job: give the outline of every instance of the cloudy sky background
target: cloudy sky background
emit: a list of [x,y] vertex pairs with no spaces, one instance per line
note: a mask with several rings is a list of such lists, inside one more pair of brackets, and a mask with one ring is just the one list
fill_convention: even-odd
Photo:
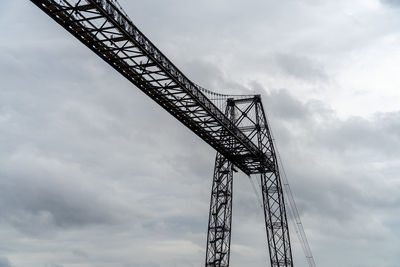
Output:
[[[0,4],[0,187],[0,267],[82,267],[134,267],[176,267],[204,265],[210,189],[215,152],[28,1],[2,0]],[[187,76],[204,87],[222,92],[261,93],[282,159],[318,266],[329,267],[400,267],[400,107],[400,75],[400,0],[362,0],[344,1],[296,0],[274,1],[270,0],[168,1],[157,0],[139,1],[119,0],[135,23]],[[231,266],[268,266],[263,216],[247,177],[235,175],[234,215]],[[296,236],[292,233],[296,267],[307,266]]]

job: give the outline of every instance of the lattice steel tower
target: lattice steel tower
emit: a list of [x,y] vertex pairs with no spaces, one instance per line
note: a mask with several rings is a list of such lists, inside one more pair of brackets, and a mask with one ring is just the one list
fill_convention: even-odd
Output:
[[[274,148],[260,96],[247,97],[249,98],[241,97],[239,99],[227,98],[226,114],[243,133],[259,147],[262,152],[261,157],[265,157],[270,164],[267,166],[262,166],[259,174],[261,179],[263,203],[267,235],[271,266],[292,266],[292,259],[290,241],[283,195],[283,192]],[[215,165],[211,197],[207,243],[206,262],[206,266],[229,266],[230,245],[231,237],[232,208],[233,164],[222,155],[217,153]]]
[[233,171],[237,168],[247,175],[259,175],[261,184],[270,263],[272,267],[284,266],[289,267],[293,266],[292,255],[283,192],[276,155],[260,95],[234,96],[218,94],[200,87],[188,79],[133,23],[115,0],[30,0],[37,6],[116,70],[217,151],[211,197],[205,266],[225,267],[229,266],[231,236]]

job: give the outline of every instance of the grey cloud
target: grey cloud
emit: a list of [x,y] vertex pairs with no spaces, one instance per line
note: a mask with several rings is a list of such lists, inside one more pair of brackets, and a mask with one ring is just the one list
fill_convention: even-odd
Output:
[[321,128],[316,138],[326,146],[341,153],[345,151],[354,150],[370,152],[369,154],[375,159],[385,157],[391,157],[398,154],[398,147],[400,147],[400,136],[399,134],[400,126],[398,122],[400,115],[397,111],[393,113],[381,114],[377,114],[371,119],[365,119],[358,117],[352,117],[344,121],[337,121],[333,120],[331,124]]
[[82,250],[78,249],[74,249],[70,252],[75,255],[82,258],[87,258],[89,257],[88,253]]
[[306,105],[305,105],[298,100],[293,97],[287,90],[283,89],[281,90],[274,90],[267,94],[264,94],[264,99],[266,107],[268,111],[270,117],[278,118],[281,120],[302,120],[306,119],[310,117],[313,111]]
[[400,7],[400,1],[398,0],[379,0],[383,3],[394,7]]
[[323,67],[319,64],[309,58],[302,56],[290,54],[277,54],[276,57],[276,61],[279,67],[287,74],[301,80],[312,81],[310,82],[324,81],[324,82],[328,81],[328,76],[325,72]]
[[194,60],[183,62],[183,66],[182,69],[186,72],[190,73],[190,76],[193,81],[206,88],[213,91],[225,94],[250,94],[253,92],[252,89],[242,84],[236,82],[230,79],[215,63],[211,61],[207,61],[200,59],[198,60]]
[[3,257],[0,257],[0,267],[12,267],[12,266],[8,259]]
[[[344,119],[337,118],[335,111],[325,105],[320,101],[312,100],[303,102],[293,97],[286,88],[279,90],[272,90],[268,93],[263,95],[266,107],[270,118],[275,126],[280,128],[293,129],[297,127],[297,134],[301,133],[308,134],[311,142],[310,145],[315,144],[330,150],[342,153],[345,151],[354,151],[369,152],[374,155],[378,151],[383,155],[391,157],[397,154],[400,143],[400,126],[398,122],[400,116],[398,112],[383,113],[377,113],[369,119],[354,116]],[[285,133],[279,132],[279,135],[285,136]],[[308,129],[307,133],[303,132]]]
[[[6,0],[8,12],[1,10],[0,25],[17,25],[11,30],[2,28],[6,38],[1,42],[0,73],[2,80],[0,91],[0,208],[0,231],[8,242],[1,242],[0,252],[10,259],[26,259],[20,266],[62,266],[52,264],[96,266],[198,266],[203,263],[212,170],[215,152],[44,15],[31,4]],[[265,107],[317,261],[324,266],[341,266],[345,258],[347,266],[391,266],[398,261],[399,231],[397,226],[399,221],[398,149],[399,113],[379,113],[369,119],[358,117],[340,118],[328,104],[307,95],[301,98],[297,86],[288,87],[276,86],[277,77],[294,78],[312,88],[316,94],[321,92],[314,86],[331,78],[324,65],[343,51],[350,51],[385,33],[375,19],[371,19],[372,29],[357,34],[336,24],[337,16],[321,21],[321,28],[314,24],[319,15],[338,6],[320,2],[317,7],[296,2],[256,1],[244,9],[241,1],[191,3],[147,1],[135,3],[120,0],[134,21],[194,81],[216,91],[235,93],[259,93],[263,95]],[[233,264],[240,266],[264,266],[267,256],[262,212],[247,177],[237,174],[234,181]],[[295,250],[297,266],[304,266],[299,246]],[[320,63],[314,54],[328,58]],[[324,51],[324,42],[330,48]]]

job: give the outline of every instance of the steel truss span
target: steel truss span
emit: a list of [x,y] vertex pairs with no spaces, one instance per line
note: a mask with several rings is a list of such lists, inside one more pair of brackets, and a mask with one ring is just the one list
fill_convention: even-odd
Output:
[[[30,0],[89,48],[185,125],[210,145],[232,162],[246,174],[260,173],[274,166],[250,140],[238,129],[232,123],[215,104],[204,95],[199,87],[192,82],[143,34],[137,28],[115,3],[117,1],[103,0]],[[234,147],[225,142],[227,136],[232,137]]]
[[[292,255],[282,187],[274,148],[260,96],[249,96],[231,97],[203,89],[188,79],[132,22],[121,8],[116,0],[30,0],[38,7],[126,78],[217,151],[212,188],[207,241],[206,266],[229,266],[232,210],[232,193],[233,171],[238,168],[248,175],[255,174],[260,175],[268,245],[271,267],[293,266]],[[207,96],[216,95],[225,99],[225,104],[223,108]]]

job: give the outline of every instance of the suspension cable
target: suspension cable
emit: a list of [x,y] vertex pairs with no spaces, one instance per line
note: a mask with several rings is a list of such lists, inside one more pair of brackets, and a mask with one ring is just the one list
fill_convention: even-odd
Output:
[[[297,235],[301,244],[304,253],[307,261],[310,267],[316,267],[315,261],[310,247],[306,235],[298,210],[297,206],[294,199],[291,188],[289,184],[284,166],[278,149],[275,143],[275,139],[272,131],[270,127],[270,132],[272,139],[273,145],[274,145],[279,164],[282,171],[282,177],[284,188],[285,188],[286,196],[289,201],[287,206],[289,209],[289,213],[294,220],[292,221]],[[268,125],[268,118],[266,118]]]
[[253,180],[251,176],[249,175],[248,177],[252,186],[253,190],[255,194],[259,204],[262,209],[264,209],[262,201],[260,197],[260,195],[256,188],[256,187]]
[[[316,267],[315,261],[310,247],[304,229],[293,195],[282,160],[278,149],[276,145],[274,136],[271,127],[270,132],[272,140],[273,145],[274,145],[279,167],[282,171],[282,178],[283,186],[285,189],[286,196],[289,201],[286,205],[289,211],[289,216],[291,217],[294,229],[302,247],[304,253],[307,261],[310,267]],[[262,209],[264,209],[260,195],[256,188],[253,180],[251,176],[248,176],[249,179],[259,204]],[[257,184],[262,194],[262,185],[259,183]],[[266,123],[269,124],[268,119],[266,114]]]

